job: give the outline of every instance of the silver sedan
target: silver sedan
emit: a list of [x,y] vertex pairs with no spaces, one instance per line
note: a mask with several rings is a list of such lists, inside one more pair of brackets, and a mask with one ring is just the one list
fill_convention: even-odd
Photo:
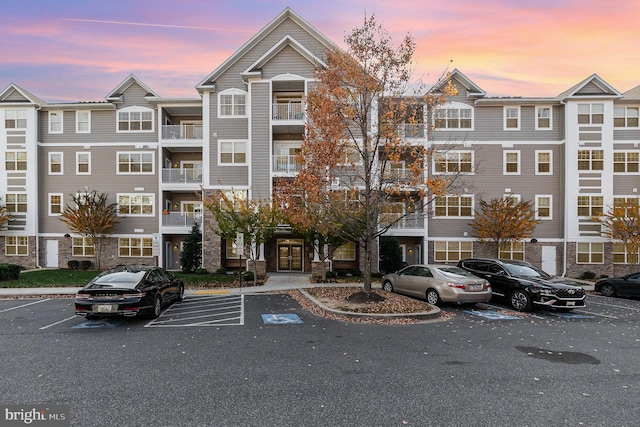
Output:
[[410,265],[395,273],[388,274],[383,277],[383,289],[390,292],[395,292],[426,299],[429,304],[438,305],[444,302],[459,303],[457,304],[487,302],[491,299],[492,293],[489,282],[457,266],[441,265]]

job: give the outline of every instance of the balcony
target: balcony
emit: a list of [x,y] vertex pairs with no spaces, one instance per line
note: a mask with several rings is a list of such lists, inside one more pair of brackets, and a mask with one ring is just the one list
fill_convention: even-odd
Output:
[[295,155],[273,155],[273,173],[293,173],[298,172],[300,168]]
[[202,214],[199,212],[196,213],[192,212],[170,212],[162,214],[162,227],[182,227],[191,228],[194,223],[201,224],[202,220]]
[[415,138],[426,138],[426,127],[424,123],[417,123],[413,124],[409,123],[405,123],[400,125],[399,130],[400,136],[404,138],[410,139]]
[[273,120],[282,121],[300,121],[304,120],[303,104],[300,100],[299,102],[292,101],[288,103],[278,103],[272,104],[272,114]]
[[187,184],[191,183],[202,184],[202,168],[164,168],[162,171],[162,184]]
[[184,125],[162,125],[162,140],[203,140],[203,133],[202,124],[186,124]]
[[[389,229],[424,229],[424,215],[420,214],[409,214],[392,225]],[[384,215],[381,219],[381,225],[384,225],[385,221]],[[388,218],[387,221],[391,223],[391,218]]]

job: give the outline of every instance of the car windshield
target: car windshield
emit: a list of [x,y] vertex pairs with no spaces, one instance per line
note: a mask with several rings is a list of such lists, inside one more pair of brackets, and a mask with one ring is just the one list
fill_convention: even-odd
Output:
[[437,269],[446,276],[451,277],[461,276],[464,277],[473,277],[475,276],[471,273],[461,268],[453,266],[449,266],[451,267],[438,267]]
[[132,272],[126,272],[116,272],[98,277],[92,284],[92,286],[101,287],[135,287],[145,275],[146,271]]
[[527,277],[537,277],[548,278],[550,277],[547,273],[532,266],[525,265],[511,264],[505,264],[506,268],[512,276]]

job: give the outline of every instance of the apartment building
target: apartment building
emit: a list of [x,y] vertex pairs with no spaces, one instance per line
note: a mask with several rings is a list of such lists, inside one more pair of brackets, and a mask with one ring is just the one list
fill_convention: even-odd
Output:
[[[234,242],[221,239],[211,228],[212,218],[200,198],[220,189],[241,197],[268,199],[278,178],[295,176],[298,167],[295,155],[302,143],[305,129],[304,100],[332,42],[288,7],[196,85],[193,99],[163,98],[134,75],[129,75],[100,102],[48,103],[13,82],[0,93],[0,146],[6,160],[0,165],[0,196],[13,218],[0,234],[0,260],[28,267],[66,267],[68,260],[93,260],[92,243],[70,233],[59,217],[65,205],[72,203],[72,195],[88,190],[108,193],[111,201],[118,204],[118,226],[103,248],[102,267],[134,263],[155,264],[178,270],[181,244],[195,221],[203,232],[203,267],[210,271],[242,263]],[[451,262],[470,256],[495,256],[494,250],[476,241],[470,226],[480,199],[503,197],[533,201],[539,222],[532,239],[514,244],[501,255],[529,260],[551,273],[578,276],[587,271],[611,275],[625,272],[630,258],[622,246],[604,239],[589,217],[627,199],[638,200],[640,140],[640,86],[623,94],[594,74],[561,94],[547,97],[490,97],[458,69],[450,75],[459,92],[434,113],[433,131],[423,123],[406,124],[403,135],[416,144],[429,144],[441,151],[426,170],[432,175],[460,174],[450,195],[436,199],[428,211],[409,214],[387,233],[400,239],[406,262]],[[259,268],[265,271],[311,271],[315,252],[284,225],[274,238],[260,248]],[[360,249],[355,241],[331,250],[334,268],[362,268]],[[398,203],[385,208],[384,215],[404,215],[413,207]]]

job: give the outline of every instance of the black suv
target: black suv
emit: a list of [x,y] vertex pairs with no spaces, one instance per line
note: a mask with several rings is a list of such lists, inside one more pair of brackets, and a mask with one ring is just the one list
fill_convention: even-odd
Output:
[[528,311],[532,309],[533,305],[564,309],[573,309],[579,307],[585,307],[585,293],[584,288],[564,279],[552,276],[524,261],[496,259],[467,259],[459,261],[458,266],[467,270],[489,281],[492,289],[493,296],[506,299],[515,310]]

